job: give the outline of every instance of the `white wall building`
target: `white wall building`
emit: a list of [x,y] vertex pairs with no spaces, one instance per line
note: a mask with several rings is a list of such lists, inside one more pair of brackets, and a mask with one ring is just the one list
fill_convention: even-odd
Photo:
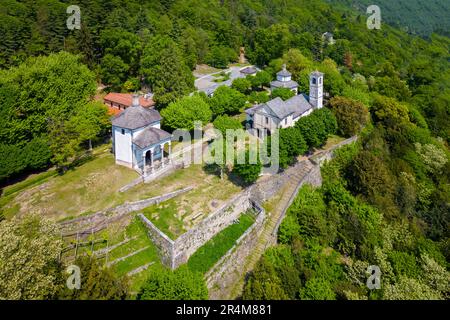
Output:
[[286,65],[284,64],[282,70],[277,73],[277,78],[276,80],[271,82],[270,84],[271,88],[271,91],[278,88],[285,88],[289,89],[295,93],[297,96],[298,92],[298,83],[292,80],[292,76],[290,72],[286,70]]
[[133,99],[132,106],[126,109],[112,119],[112,130],[113,150],[115,157],[116,163],[122,165],[132,168],[143,174],[151,173],[155,170],[167,164],[171,149],[171,134],[165,131],[160,129],[161,116],[158,111],[142,107],[139,103],[139,96],[134,94]]
[[[250,131],[255,135],[261,138],[272,133],[276,129],[291,127],[302,117],[307,116],[315,110],[323,107],[323,84],[324,74],[314,70],[310,75],[310,92],[309,96],[304,94],[296,95],[285,101],[278,97],[267,102],[252,107],[246,110],[247,118],[247,122],[250,127]],[[283,78],[282,82],[292,81],[290,77],[290,73],[286,70],[284,66],[282,71],[277,74],[277,79]]]

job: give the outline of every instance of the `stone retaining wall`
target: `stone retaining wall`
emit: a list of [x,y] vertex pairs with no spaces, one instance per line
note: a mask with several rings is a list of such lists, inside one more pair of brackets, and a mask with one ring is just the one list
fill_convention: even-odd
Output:
[[170,268],[174,269],[187,262],[190,256],[198,249],[218,233],[236,221],[240,216],[244,212],[252,206],[249,190],[245,190],[220,208],[212,213],[193,228],[183,234],[175,240],[171,239],[158,228],[142,214],[138,215],[148,229],[148,234],[159,251],[162,263]]
[[148,230],[148,234],[152,241],[158,249],[160,255],[161,263],[169,267],[174,268],[173,258],[174,254],[174,241],[172,240],[165,234],[161,231],[147,218],[142,214],[138,214],[138,216],[142,221]]
[[59,223],[60,228],[63,236],[69,236],[77,234],[85,234],[98,232],[106,227],[108,223],[111,223],[119,220],[130,213],[141,210],[151,205],[162,202],[193,189],[191,186],[162,195],[130,203],[126,203],[113,208],[101,211],[90,215],[77,218]]
[[248,191],[244,191],[235,197],[226,204],[207,217],[194,227],[176,239],[174,246],[174,265],[177,266],[187,262],[189,258],[196,250],[202,246],[215,235],[230,225],[239,218],[241,214],[251,207]]
[[[239,272],[242,268],[242,264],[238,262],[246,261],[245,259],[255,247],[259,238],[264,222],[266,216],[265,211],[262,207],[255,203],[258,213],[255,221],[236,242],[234,246],[205,274],[205,278],[208,288],[216,288],[215,291],[221,291],[224,287],[223,285],[228,283],[234,280],[233,275],[235,272]],[[210,299],[215,299],[214,293],[211,293]]]
[[[148,228],[150,237],[158,248],[163,264],[174,269],[188,261],[189,257],[215,235],[222,230],[238,219],[241,214],[254,205],[255,202],[262,202],[270,198],[278,192],[291,177],[286,170],[285,172],[275,175],[261,183],[253,185],[242,192],[226,204],[211,214],[190,230],[183,234],[175,240],[171,239],[157,228],[157,227],[141,214],[139,216]],[[236,255],[240,255],[245,256],[255,243],[253,243],[260,231],[265,215],[264,211],[261,207],[262,214],[258,215],[258,218],[253,227],[248,230],[241,238],[239,242],[243,249],[236,249]],[[303,184],[308,183],[314,186],[320,186],[322,182],[320,171],[320,166],[318,163],[311,161],[313,165],[306,176],[302,180],[297,188],[297,191]],[[328,157],[332,157],[333,151],[341,146],[355,141],[357,137],[353,137],[344,141],[323,153],[316,156],[321,161]]]

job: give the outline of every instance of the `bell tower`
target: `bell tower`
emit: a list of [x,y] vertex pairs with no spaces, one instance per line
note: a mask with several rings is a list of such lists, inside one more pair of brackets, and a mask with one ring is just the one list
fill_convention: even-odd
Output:
[[323,107],[323,82],[324,74],[318,71],[315,71],[310,74],[310,81],[309,100],[310,104],[315,108],[313,109],[319,109]]

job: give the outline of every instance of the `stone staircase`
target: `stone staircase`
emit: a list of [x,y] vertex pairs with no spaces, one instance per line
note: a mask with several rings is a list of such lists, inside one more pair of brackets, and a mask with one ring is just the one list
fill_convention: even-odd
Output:
[[272,212],[269,213],[257,245],[251,255],[247,258],[246,269],[252,270],[259,259],[267,248],[275,244],[277,240],[277,234],[278,228],[289,206],[290,206],[296,195],[300,184],[313,167],[312,163],[309,161],[303,161],[291,168],[289,168],[287,173],[290,177],[281,190],[282,195],[277,205]]
[[262,229],[259,234],[257,243],[248,255],[242,262],[242,267],[239,272],[234,274],[235,281],[230,281],[229,287],[223,288],[219,294],[214,298],[218,299],[234,299],[240,296],[243,290],[245,275],[255,268],[254,267],[267,248],[276,244],[277,240],[277,234],[278,228],[282,221],[285,215],[287,210],[292,203],[296,196],[298,191],[303,183],[309,182],[308,176],[316,167],[307,159],[299,162],[294,166],[287,169],[282,175],[287,175],[287,179],[274,196],[277,197],[275,207],[268,212]]

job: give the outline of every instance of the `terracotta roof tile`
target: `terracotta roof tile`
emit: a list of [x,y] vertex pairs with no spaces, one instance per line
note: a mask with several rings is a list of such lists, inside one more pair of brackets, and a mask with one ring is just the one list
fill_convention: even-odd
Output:
[[108,108],[108,114],[113,116],[117,115],[122,111],[124,110],[119,110],[118,108],[109,106],[110,105],[106,105]]
[[[111,92],[113,93],[108,93],[104,98],[104,102],[109,101],[123,105],[129,108],[132,104],[132,94],[122,93],[115,93]],[[139,99],[140,103],[141,106],[146,107],[150,107],[155,105],[155,102],[151,99],[145,99],[142,95]]]

